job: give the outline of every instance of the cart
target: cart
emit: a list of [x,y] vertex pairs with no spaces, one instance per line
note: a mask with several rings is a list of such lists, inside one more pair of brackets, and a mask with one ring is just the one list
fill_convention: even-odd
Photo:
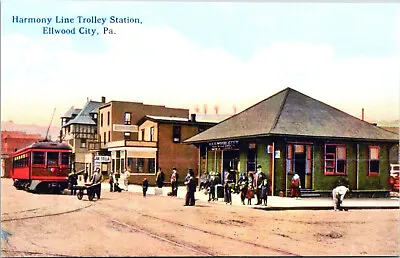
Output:
[[96,187],[100,184],[87,184],[87,183],[84,185],[75,185],[74,188],[76,192],[77,198],[82,201],[83,195],[87,194],[89,201],[91,201],[94,199],[96,191]]

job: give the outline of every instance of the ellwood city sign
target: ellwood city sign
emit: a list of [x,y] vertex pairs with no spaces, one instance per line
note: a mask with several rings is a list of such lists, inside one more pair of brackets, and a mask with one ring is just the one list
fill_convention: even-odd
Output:
[[223,150],[234,149],[238,149],[239,147],[239,141],[237,140],[233,140],[229,141],[225,141],[211,142],[207,145],[209,146],[211,150]]

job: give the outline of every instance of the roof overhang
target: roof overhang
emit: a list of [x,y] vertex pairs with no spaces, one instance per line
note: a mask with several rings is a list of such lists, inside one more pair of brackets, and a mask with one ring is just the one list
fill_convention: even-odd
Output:
[[198,144],[212,142],[216,141],[243,140],[252,140],[256,138],[271,137],[282,137],[299,138],[312,139],[316,139],[323,140],[321,139],[330,140],[355,141],[358,142],[384,142],[388,143],[399,144],[399,140],[389,139],[382,139],[360,138],[341,137],[333,136],[315,136],[303,135],[281,134],[261,134],[257,135],[252,135],[248,136],[244,135],[245,136],[229,137],[217,138],[211,139],[194,141],[190,141],[190,139],[184,141],[184,143],[189,144]]

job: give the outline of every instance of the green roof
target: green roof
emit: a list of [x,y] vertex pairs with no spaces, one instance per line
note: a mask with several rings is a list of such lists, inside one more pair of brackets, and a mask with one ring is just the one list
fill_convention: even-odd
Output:
[[398,142],[400,137],[396,134],[388,131],[352,116],[331,106],[310,97],[290,88],[287,88],[233,116],[230,117],[211,128],[188,139],[185,142],[191,143],[240,138],[249,138],[263,136],[272,136],[276,135],[289,136],[297,136],[331,138],[340,138],[359,139]]

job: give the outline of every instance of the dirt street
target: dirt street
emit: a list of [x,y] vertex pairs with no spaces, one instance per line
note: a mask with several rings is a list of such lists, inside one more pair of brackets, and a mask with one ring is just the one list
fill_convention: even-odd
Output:
[[398,256],[400,252],[400,238],[399,229],[400,214],[398,210],[351,210],[347,212],[321,211],[268,211],[258,210],[247,207],[223,205],[198,201],[195,207],[184,207],[184,199],[162,196],[149,196],[145,199],[138,193],[127,192],[111,193],[103,190],[101,199],[90,202],[85,195],[82,201],[71,195],[36,194],[14,189],[11,179],[1,179],[2,256],[183,256],[256,255],[276,256],[297,255],[385,255]]

